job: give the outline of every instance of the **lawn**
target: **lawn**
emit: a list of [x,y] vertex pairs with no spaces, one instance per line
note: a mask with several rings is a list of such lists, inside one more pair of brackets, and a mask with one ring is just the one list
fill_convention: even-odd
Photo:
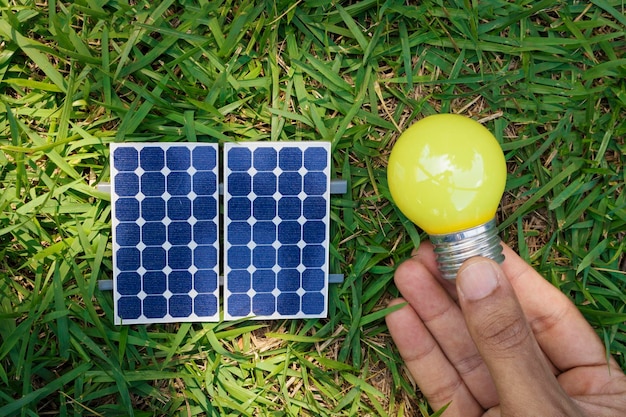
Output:
[[[509,171],[506,189],[498,215],[501,236],[554,285],[574,300],[619,363],[626,369],[626,191],[626,21],[623,2],[615,0],[570,1],[423,0],[415,6],[399,0],[151,1],[60,1],[0,0],[0,415],[123,416],[405,416],[432,414],[412,382],[390,340],[384,321],[386,302],[397,295],[392,272],[426,236],[390,203],[385,167],[391,146],[406,127],[423,116],[441,112],[461,113],[482,122],[495,134],[505,153]],[[348,181],[348,193],[331,198],[331,273],[345,274],[344,283],[331,285],[328,319],[123,326],[113,326],[112,294],[98,290],[98,280],[111,278],[111,198],[96,187],[109,179],[109,143],[119,142],[331,141],[333,176]]]

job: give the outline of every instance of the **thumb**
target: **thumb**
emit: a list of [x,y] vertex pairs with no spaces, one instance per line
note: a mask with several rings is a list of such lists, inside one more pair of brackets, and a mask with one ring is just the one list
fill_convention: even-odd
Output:
[[544,410],[529,410],[530,404],[551,404],[562,410],[573,406],[554,377],[546,359],[537,342],[510,283],[497,263],[484,258],[474,258],[465,262],[459,271],[456,284],[460,303],[469,331],[492,376],[499,395],[502,412],[521,412],[525,415],[546,415]]

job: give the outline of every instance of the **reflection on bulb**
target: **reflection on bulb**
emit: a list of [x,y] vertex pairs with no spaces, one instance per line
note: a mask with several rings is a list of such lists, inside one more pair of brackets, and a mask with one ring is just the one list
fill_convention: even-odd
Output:
[[394,201],[400,210],[411,220],[429,234],[439,256],[440,269],[446,278],[455,278],[460,263],[469,257],[478,255],[487,256],[499,261],[503,259],[494,219],[496,211],[504,189],[506,178],[506,166],[501,148],[494,136],[478,122],[463,116],[451,114],[438,114],[423,119],[409,127],[399,138],[390,155],[388,169],[389,188]]

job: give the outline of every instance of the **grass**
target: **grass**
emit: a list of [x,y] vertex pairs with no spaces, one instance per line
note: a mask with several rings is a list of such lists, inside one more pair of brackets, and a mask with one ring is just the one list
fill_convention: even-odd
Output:
[[[509,169],[507,188],[498,214],[503,239],[513,245],[539,272],[574,300],[620,363],[626,370],[626,195],[624,191],[626,154],[626,52],[624,5],[618,0],[506,2],[426,0],[412,7],[399,0],[329,1],[107,1],[45,2],[0,0],[0,239],[0,415],[122,416],[183,415],[234,416],[399,416],[431,413],[409,378],[384,326],[385,303],[397,293],[392,282],[393,270],[425,236],[390,204],[384,169],[389,151],[399,133],[419,117],[437,112],[459,112],[483,121],[503,145]],[[110,202],[95,186],[108,178],[108,144],[117,141],[181,141],[218,142],[252,140],[324,140],[332,142],[334,176],[348,180],[349,193],[332,198],[331,273],[345,273],[345,283],[332,288],[328,320],[218,323],[117,327],[112,324],[112,294],[98,291],[97,280],[111,277]]]

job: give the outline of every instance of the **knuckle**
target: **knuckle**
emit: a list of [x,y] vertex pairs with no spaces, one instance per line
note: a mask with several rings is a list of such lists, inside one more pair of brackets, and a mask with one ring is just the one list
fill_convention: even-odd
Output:
[[494,314],[481,325],[479,327],[476,333],[478,337],[486,347],[493,351],[505,353],[509,351],[515,351],[526,344],[532,334],[529,326],[524,316],[501,314]]
[[534,334],[538,334],[550,331],[554,328],[560,323],[562,323],[564,317],[570,312],[568,308],[560,308],[547,312],[546,314],[540,315],[534,318],[530,323],[532,329]]
[[454,365],[458,373],[462,376],[466,376],[474,371],[484,364],[482,356],[477,352],[462,358],[454,363]]
[[454,307],[457,305],[453,303],[449,303],[442,306],[440,306],[435,310],[433,312],[429,312],[429,314],[422,313],[420,316],[422,320],[427,326],[431,326],[434,322],[439,321],[444,321],[449,320],[449,315],[454,312]]
[[413,350],[409,353],[401,353],[402,359],[407,363],[419,363],[424,360],[428,360],[428,357],[435,352],[438,345],[433,341],[429,342],[421,343],[419,348]]
[[458,379],[437,381],[434,385],[431,380],[429,387],[420,387],[421,391],[431,404],[441,404],[441,405],[449,403],[454,397],[456,393],[460,388],[462,384],[462,380],[457,378]]

